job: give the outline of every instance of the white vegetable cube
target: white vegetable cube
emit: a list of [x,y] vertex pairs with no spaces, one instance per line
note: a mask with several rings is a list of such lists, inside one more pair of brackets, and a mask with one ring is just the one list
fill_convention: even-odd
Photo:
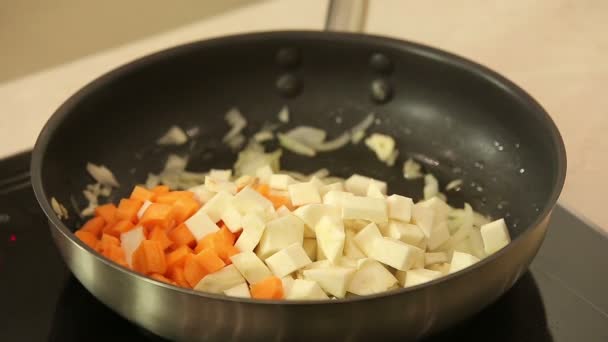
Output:
[[260,258],[265,259],[280,250],[294,243],[303,244],[304,223],[293,214],[289,214],[266,223],[266,228],[261,238],[256,252]]
[[347,192],[332,190],[324,194],[323,199],[323,203],[329,205],[335,206],[340,208],[342,207],[344,203],[348,202],[352,198],[355,196],[351,193]]
[[316,254],[316,258],[310,258],[313,260],[321,261],[325,261],[329,262],[326,256],[321,248],[320,249],[317,243]]
[[348,292],[358,295],[369,295],[385,291],[397,283],[397,280],[383,265],[376,261],[371,259],[361,259],[359,263],[357,270],[354,274],[349,283],[347,289]]
[[386,201],[382,199],[366,197],[354,196],[343,202],[342,209],[342,219],[361,219],[371,221],[379,224],[388,222],[387,208]]
[[307,254],[311,260],[316,260],[317,250],[317,240],[313,238],[305,238],[303,242],[303,247]]
[[242,226],[242,217],[239,211],[231,205],[228,205],[224,210],[220,217],[223,222],[231,232],[235,233],[241,230]]
[[425,267],[428,266],[436,264],[446,263],[449,261],[447,252],[428,252],[424,254],[425,262]]
[[382,193],[379,188],[375,182],[370,182],[367,190],[366,195],[368,197],[384,199],[386,197]]
[[434,264],[427,267],[425,268],[432,270],[440,272],[443,275],[447,275],[449,272],[451,266],[450,263],[441,263],[439,264]]
[[216,193],[208,190],[207,189],[204,184],[187,189],[190,191],[194,193],[194,197],[198,202],[203,204],[207,202],[213,197],[217,194]]
[[375,239],[369,256],[376,260],[399,270],[406,271],[414,267],[415,266],[424,265],[424,251],[414,246],[406,244],[400,241],[384,237],[379,239]]
[[237,189],[247,187],[245,186],[249,186],[255,183],[256,180],[255,177],[253,177],[249,175],[244,175],[235,180],[235,184],[237,187]]
[[207,275],[199,281],[194,288],[195,290],[200,291],[214,293],[222,293],[226,290],[245,282],[245,280],[234,265],[229,265],[216,272]]
[[317,268],[304,270],[303,273],[305,279],[316,281],[323,290],[332,295],[339,298],[343,298],[344,297],[349,283],[356,270],[352,268],[348,268],[332,266],[333,267]]
[[367,226],[370,222],[366,220],[356,219],[350,219],[346,220],[343,220],[344,225],[345,229],[349,229],[358,232]]
[[288,186],[288,190],[292,204],[296,206],[307,205],[305,204],[321,203],[321,198],[319,194],[318,188],[313,184],[309,182],[304,183],[300,183],[294,184]]
[[410,198],[398,195],[392,195],[387,198],[388,212],[389,218],[392,220],[398,220],[406,223],[410,222],[412,213],[413,203],[412,199]]
[[219,231],[219,227],[215,223],[204,211],[203,209],[199,209],[198,211],[184,222],[185,225],[189,230],[197,241],[199,241],[203,238],[209,234]]
[[302,247],[302,242],[296,242],[277,252],[266,259],[266,263],[272,272],[278,277],[283,277],[311,263],[312,262]]
[[365,227],[354,236],[354,240],[356,244],[360,249],[364,253],[369,257],[372,252],[374,245],[375,240],[382,239],[382,235],[376,224],[371,223]]
[[274,212],[274,208],[272,203],[266,198],[259,193],[248,186],[244,188],[235,195],[232,203],[241,214],[244,215],[251,212],[263,212],[270,211]]
[[233,195],[236,194],[237,190],[236,184],[232,182],[221,180],[216,179],[206,175],[204,184],[207,190],[213,192],[217,192],[224,191]]
[[412,220],[417,226],[421,228],[427,238],[430,236],[431,229],[433,228],[435,212],[431,208],[424,206],[419,202],[414,205],[412,209]]
[[341,218],[341,212],[339,208],[335,206],[331,205],[321,204],[307,204],[309,205],[304,205],[294,210],[293,214],[302,220],[305,224],[305,228],[304,236],[312,238],[316,237],[315,233],[314,228],[323,216],[331,216],[337,219]]
[[420,246],[421,242],[426,238],[422,230],[418,226],[411,224],[405,223],[398,221],[389,221],[387,229],[387,236],[401,241],[414,246]]
[[346,180],[344,186],[347,191],[359,196],[365,196],[367,192],[370,182],[370,178],[356,174],[354,174]]
[[452,209],[446,202],[441,199],[437,197],[432,198],[416,204],[428,208],[432,210],[434,214],[434,222],[441,222],[447,220],[448,214]]
[[327,299],[329,298],[317,282],[311,280],[299,279],[294,280],[289,292],[285,299],[292,300],[318,300]]
[[485,251],[485,248],[483,240],[480,229],[477,228],[473,228],[468,237],[470,246],[473,253],[472,254],[481,259],[486,257],[487,255]]
[[344,227],[342,221],[331,216],[323,216],[316,225],[315,229],[318,248],[322,250],[324,255],[333,263],[335,263],[338,257],[342,256],[345,240],[345,236]]
[[309,183],[315,186],[320,193],[320,189],[324,187],[325,185],[325,183],[320,179],[316,176],[313,176],[309,181]]
[[253,251],[258,244],[262,236],[265,229],[265,223],[257,214],[251,213],[244,216],[241,221],[243,229],[243,231],[235,243],[235,247],[242,252]]
[[254,284],[272,275],[272,274],[268,268],[261,259],[259,259],[255,253],[251,252],[243,252],[232,256],[230,259],[232,263],[247,281],[250,284]]
[[137,216],[140,220],[142,216],[143,216],[145,212],[152,203],[151,201],[146,200],[142,205],[139,210],[137,214]]
[[230,194],[222,191],[218,193],[207,201],[200,210],[207,214],[213,222],[217,222],[221,219],[221,215],[226,207],[233,201],[234,197]]
[[133,229],[121,234],[120,240],[121,242],[121,247],[125,254],[126,261],[129,266],[132,266],[132,255],[139,246],[142,241],[146,239],[144,233],[144,229],[142,226],[138,226]]
[[247,283],[242,283],[240,284],[235,286],[231,288],[224,290],[224,294],[228,296],[242,298],[251,298],[250,292]]
[[432,229],[430,230],[430,234],[427,238],[426,242],[428,250],[435,250],[438,248],[450,239],[450,235],[447,223],[447,221],[443,221],[438,224],[434,225]]
[[354,259],[358,259],[365,258],[366,256],[357,245],[354,239],[356,234],[353,230],[347,229],[345,231],[345,236],[344,253],[343,251],[344,256],[350,258]]
[[480,229],[481,234],[486,254],[492,254],[501,249],[510,243],[510,237],[508,229],[504,219],[500,219],[483,225]]
[[335,191],[344,192],[344,186],[342,182],[337,182],[333,183],[325,185],[319,189],[320,194],[323,196],[328,192],[331,191]]
[[449,273],[453,273],[461,270],[474,264],[480,260],[476,257],[470,254],[454,251],[449,269]]
[[284,277],[282,277],[281,280],[283,287],[284,297],[287,298],[288,298],[294,283],[294,278],[290,275]]
[[259,179],[260,183],[265,184],[269,184],[270,180],[270,178],[274,173],[272,169],[269,165],[265,165],[265,166],[258,168],[255,172],[255,176]]
[[398,271],[396,275],[400,285],[404,287],[408,287],[418,285],[438,278],[443,275],[441,272],[432,270],[424,269],[414,269],[406,272],[402,271]]
[[283,190],[287,190],[289,185],[294,183],[294,182],[293,178],[288,175],[284,174],[272,174],[269,178],[269,185],[272,189]]
[[209,172],[209,177],[210,177],[217,180],[224,181],[230,181],[230,179],[232,175],[232,170],[230,169],[226,169],[222,170],[218,169],[211,169]]
[[276,210],[278,217],[281,217],[292,213],[291,212],[286,206],[281,206],[280,208]]

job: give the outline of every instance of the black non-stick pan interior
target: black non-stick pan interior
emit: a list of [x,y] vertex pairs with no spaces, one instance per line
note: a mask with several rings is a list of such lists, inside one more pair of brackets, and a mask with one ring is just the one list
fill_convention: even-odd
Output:
[[[292,33],[256,34],[179,47],[130,64],[95,81],[65,104],[50,121],[38,144],[49,142],[42,164],[42,181],[47,197],[54,196],[70,209],[71,195],[82,209],[85,203],[80,191],[91,181],[84,168],[88,161],[106,165],[115,173],[122,186],[113,194],[114,198],[126,195],[135,184],[144,182],[148,173],[161,170],[169,153],[190,154],[189,171],[231,167],[237,156],[220,141],[229,128],[223,116],[230,107],[238,107],[249,122],[245,132],[250,136],[266,122],[277,122],[276,114],[286,104],[291,112],[291,121],[278,130],[284,130],[301,124],[325,128],[331,137],[335,137],[373,112],[379,120],[368,131],[389,134],[396,139],[400,153],[396,166],[390,168],[380,162],[364,144],[350,145],[333,153],[322,153],[312,159],[285,152],[282,162],[283,168],[307,173],[325,167],[340,177],[358,173],[389,181],[389,192],[410,194],[420,199],[422,180],[405,181],[401,166],[408,157],[413,157],[438,177],[442,186],[454,179],[463,179],[461,190],[446,192],[451,203],[460,206],[465,199],[478,211],[496,217],[506,217],[515,238],[555,199],[563,181],[563,147],[553,124],[540,107],[516,87],[493,73],[482,74],[478,66],[443,53],[424,50],[413,44],[405,45],[384,38],[309,32]],[[200,134],[189,144],[179,147],[159,147],[154,142],[172,125],[200,128]],[[371,89],[373,83],[387,85],[391,96],[380,102]],[[75,227],[80,220],[72,214],[68,225]],[[382,54],[386,59],[379,62],[374,54]]]

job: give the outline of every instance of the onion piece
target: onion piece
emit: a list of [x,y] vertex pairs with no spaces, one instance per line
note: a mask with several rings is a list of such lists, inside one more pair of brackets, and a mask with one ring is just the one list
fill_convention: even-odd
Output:
[[51,197],[51,206],[54,212],[55,212],[59,219],[67,219],[68,217],[68,212],[66,208],[59,202],[57,201],[55,197]]
[[455,189],[461,186],[463,183],[462,179],[456,179],[454,180],[453,180],[446,185],[445,190],[448,191]]
[[425,200],[430,199],[434,197],[439,193],[438,188],[439,190],[439,184],[436,178],[431,174],[426,174],[424,177],[424,182],[425,184],[423,190],[423,196]]
[[421,165],[413,160],[413,159],[410,158],[404,162],[403,168],[403,172],[404,178],[410,180],[419,178],[423,176],[423,175],[421,171]]
[[312,148],[282,133],[277,133],[277,137],[281,146],[297,154],[304,155],[304,156],[313,157],[316,155],[316,151]]
[[284,135],[305,145],[312,147],[322,144],[325,140],[327,135],[326,131],[321,129],[309,126],[298,126],[283,134]]
[[350,131],[351,137],[351,141],[353,144],[357,144],[364,138],[365,134],[365,132],[374,122],[375,116],[374,118],[374,113],[371,113],[359,123],[353,127],[352,127]]
[[348,133],[344,133],[342,134],[336,138],[330,141],[325,142],[321,144],[313,146],[315,150],[323,152],[327,152],[339,149],[343,147],[349,143],[350,139],[350,134]]
[[285,106],[279,111],[278,116],[278,120],[283,123],[288,123],[290,118],[288,106]]
[[253,136],[253,139],[257,142],[261,142],[268,141],[274,139],[274,136],[272,132],[271,131],[267,131],[264,130],[260,131]]
[[99,183],[110,186],[114,187],[118,187],[120,186],[118,182],[113,174],[108,168],[103,165],[98,165],[88,162],[86,168],[90,175]]
[[247,126],[247,122],[245,118],[236,107],[231,109],[225,114],[225,119],[231,127],[230,131],[223,137],[222,141],[226,143],[227,142],[241,133],[242,130]]
[[157,140],[157,145],[182,145],[188,141],[188,136],[180,127],[176,126],[172,126],[164,135]]
[[262,145],[254,141],[250,141],[246,148],[239,152],[237,159],[234,165],[235,176],[241,176],[245,175],[256,176],[256,170],[267,165],[270,166],[274,173],[280,169],[280,158],[282,154],[282,150],[278,149],[270,153],[265,153]]

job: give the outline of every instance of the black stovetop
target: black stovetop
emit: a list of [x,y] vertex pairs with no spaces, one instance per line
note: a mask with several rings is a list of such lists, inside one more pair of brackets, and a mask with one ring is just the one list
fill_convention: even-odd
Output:
[[[115,339],[134,341],[156,341],[161,340],[123,319],[99,302],[79,284],[66,268],[53,244],[45,218],[34,198],[29,181],[29,153],[25,153],[0,161],[0,341],[107,341]],[[591,342],[608,340],[608,239],[561,207],[557,207],[554,212],[548,235],[539,253],[529,270],[515,286],[494,304],[459,326],[429,340],[432,341],[578,341]]]

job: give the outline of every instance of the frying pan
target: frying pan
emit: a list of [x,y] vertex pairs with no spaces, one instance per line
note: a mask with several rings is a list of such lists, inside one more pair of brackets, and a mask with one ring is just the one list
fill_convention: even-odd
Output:
[[[549,218],[565,180],[566,155],[558,130],[543,108],[518,86],[485,67],[449,53],[415,43],[375,36],[350,33],[293,31],[245,34],[191,43],[155,53],[118,68],[91,82],[70,98],[54,113],[40,134],[31,159],[32,182],[37,199],[49,219],[52,235],[69,269],[92,294],[123,317],[162,337],[183,340],[301,340],[319,338],[324,340],[415,339],[438,332],[478,312],[508,290],[526,270],[544,238]],[[378,119],[371,130],[395,136],[400,154],[397,166],[410,156],[419,161],[444,184],[456,178],[464,181],[461,191],[447,194],[454,206],[466,201],[483,214],[506,218],[513,241],[507,247],[471,267],[429,283],[370,296],[327,301],[266,301],[231,298],[174,287],[139,275],[98,256],[71,233],[81,223],[76,214],[63,221],[55,215],[50,204],[51,196],[68,205],[72,196],[82,209],[85,201],[78,195],[89,181],[85,169],[87,161],[107,165],[122,183],[112,199],[127,196],[132,185],[143,182],[148,172],[160,172],[169,152],[189,154],[191,171],[230,167],[237,156],[220,141],[228,129],[222,114],[235,105],[250,121],[245,133],[251,135],[266,121],[276,121],[276,112],[286,104],[291,111],[291,122],[284,129],[305,124],[324,128],[335,137],[373,111]],[[325,166],[338,176],[348,176],[356,172],[388,181],[390,192],[410,194],[420,199],[421,181],[404,181],[400,167],[389,168],[377,161],[362,143],[311,159],[287,153],[281,161],[284,168],[308,173]],[[200,128],[200,135],[185,147],[161,148],[153,142],[172,125]]]

